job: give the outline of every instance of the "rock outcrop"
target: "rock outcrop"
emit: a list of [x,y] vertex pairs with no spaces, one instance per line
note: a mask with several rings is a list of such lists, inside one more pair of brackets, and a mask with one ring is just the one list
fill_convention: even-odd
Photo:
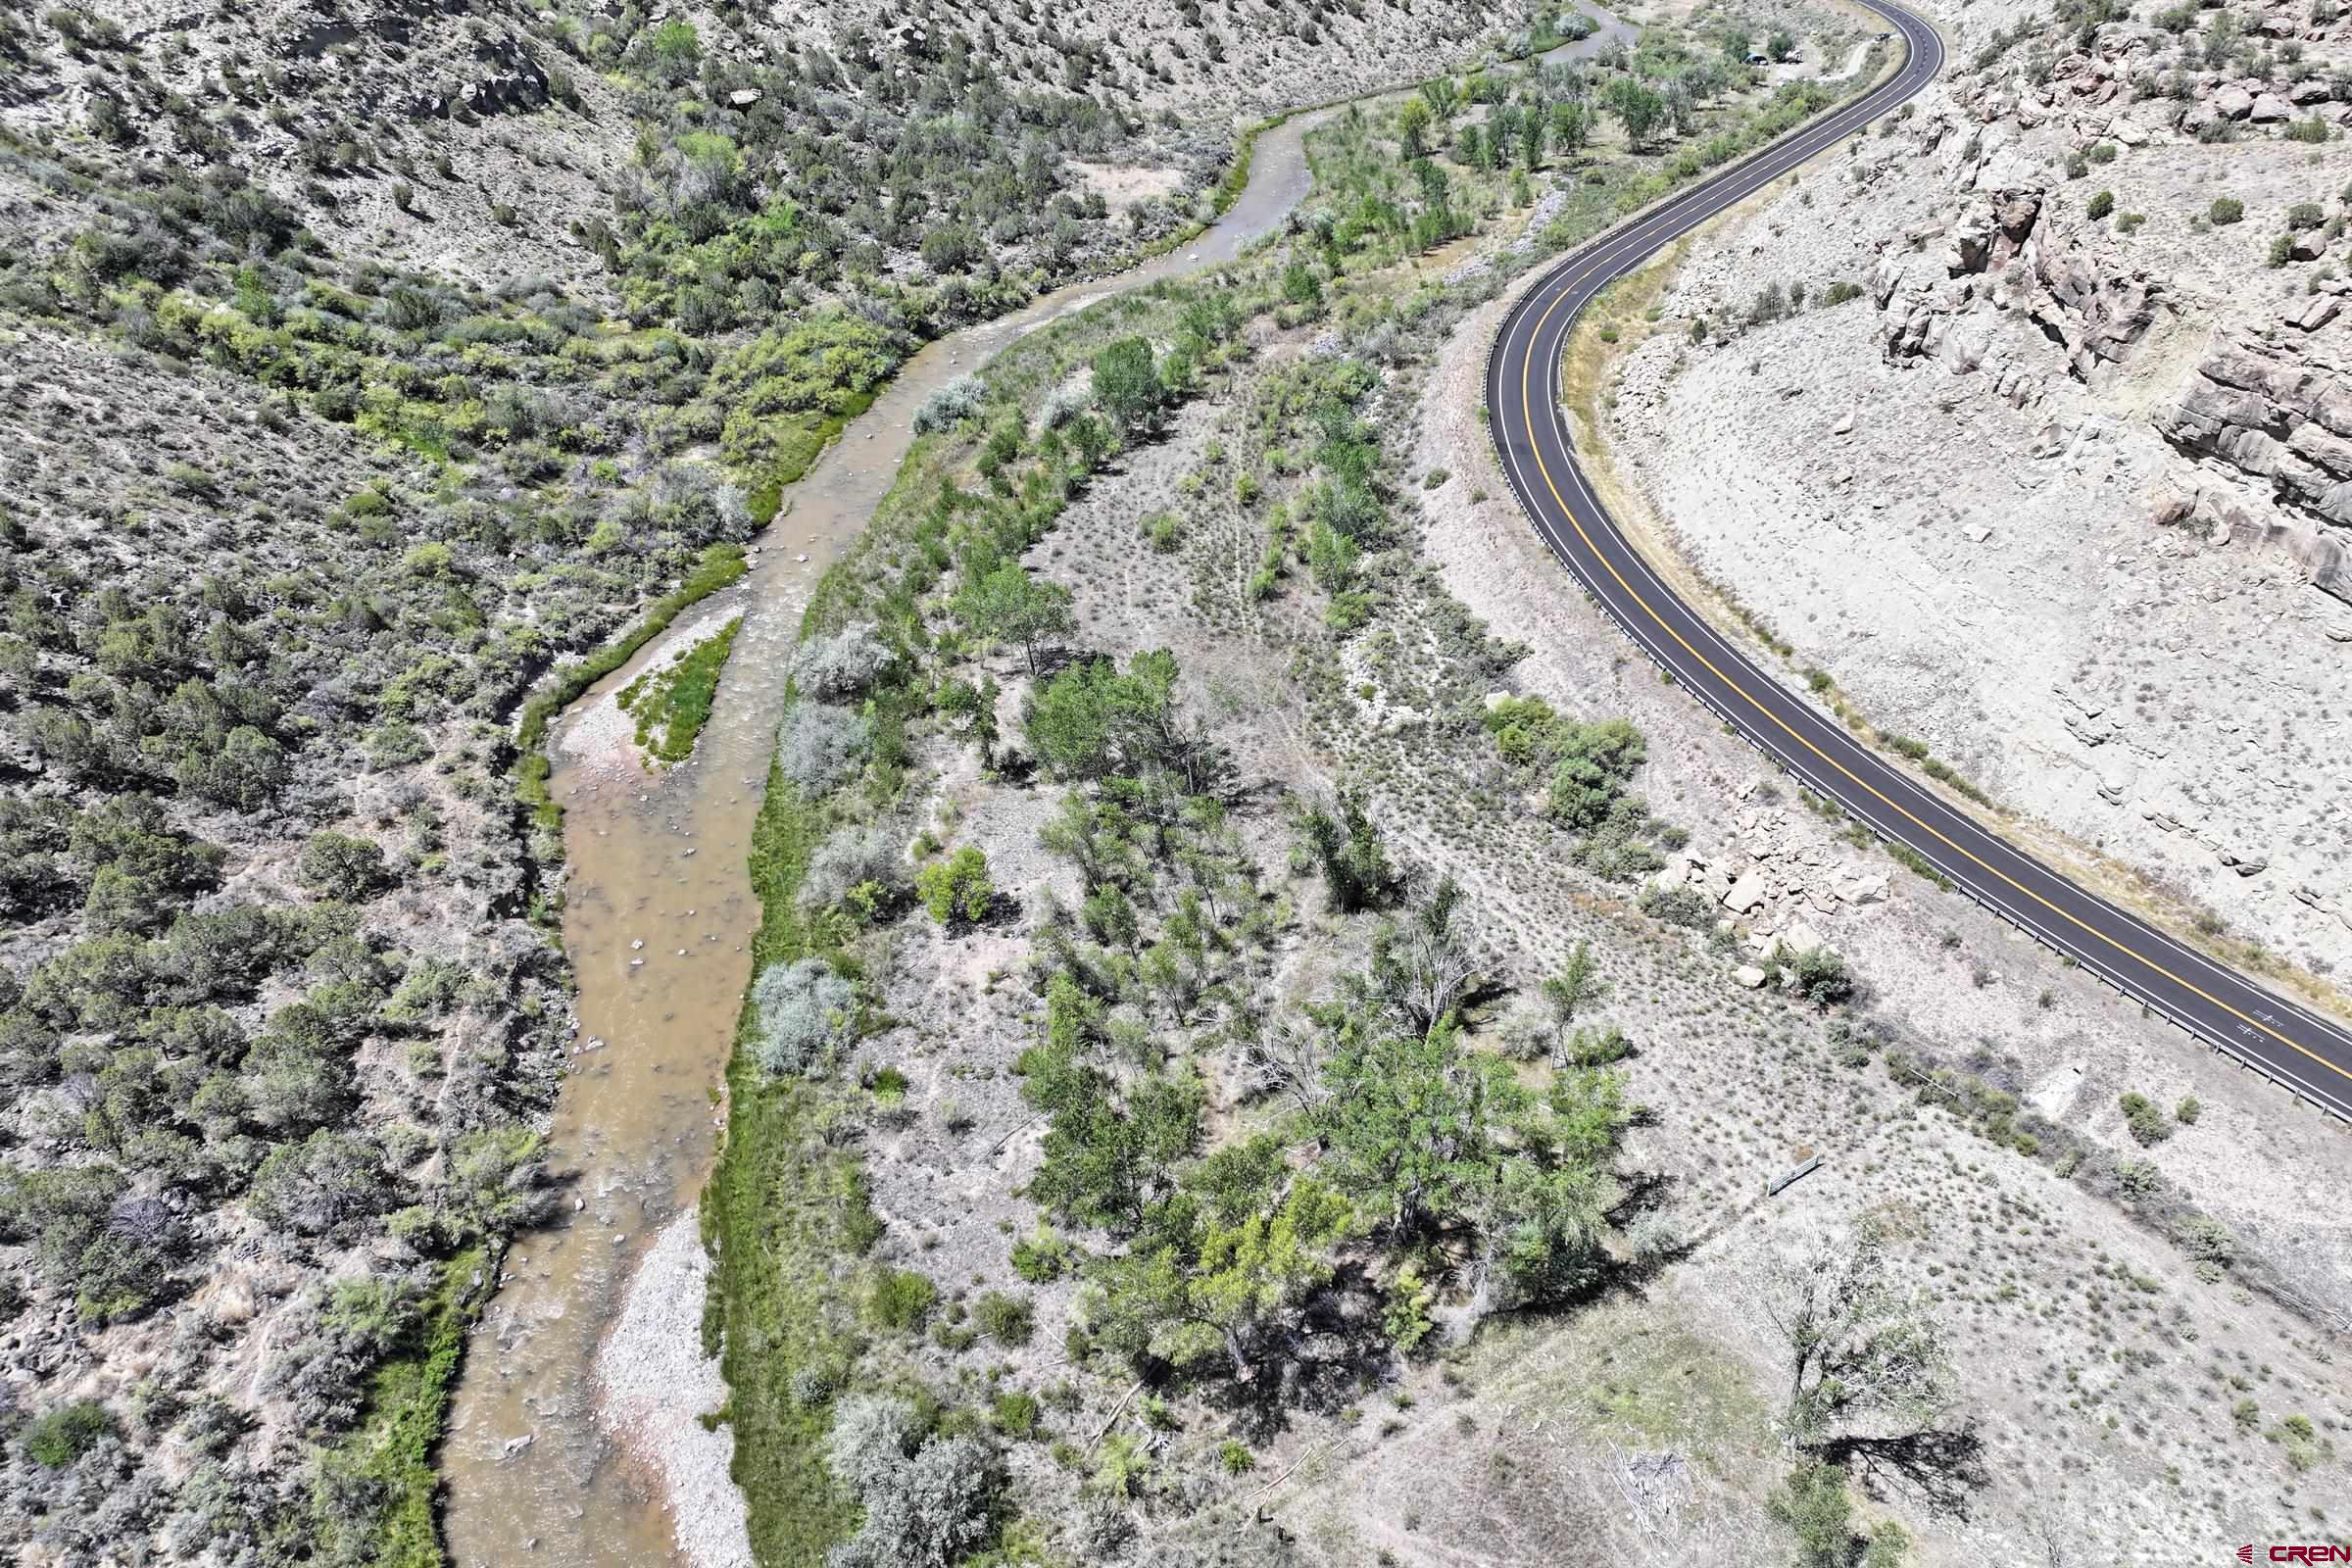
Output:
[[[2123,361],[2172,303],[2161,279],[2103,262],[2090,246],[2049,216],[2041,189],[1979,190],[1976,202],[1954,226],[1939,258],[1943,277],[1926,276],[1912,250],[1885,247],[1876,279],[1886,358],[1934,357],[1960,372],[1985,368],[1996,318],[2003,313],[2022,315],[2065,350],[2071,375],[2085,382]],[[2033,383],[2021,382],[2028,395],[2003,394],[2022,407],[2034,400]]]
[[[2334,334],[2320,331],[2336,318],[2334,297],[2320,296],[2291,312],[2286,337],[2273,342],[2251,334],[2231,338],[2200,364],[2177,404],[2156,417],[2157,428],[2177,449],[2262,490],[2285,513],[2269,514],[2205,499],[2203,514],[2230,529],[2229,537],[2276,538],[2288,548],[2315,586],[2352,600],[2352,570],[2347,570],[2347,528],[2352,528],[2352,381]],[[2160,504],[2157,521],[2186,521],[2199,511],[2177,495]]]

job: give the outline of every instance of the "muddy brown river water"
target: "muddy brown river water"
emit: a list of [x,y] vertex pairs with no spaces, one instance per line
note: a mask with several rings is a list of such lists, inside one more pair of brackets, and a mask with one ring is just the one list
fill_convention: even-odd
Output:
[[[1248,185],[1226,217],[1191,244],[1114,276],[1058,290],[1013,315],[925,346],[792,492],[743,581],[693,613],[700,625],[744,615],[714,707],[692,760],[661,776],[567,754],[565,733],[657,654],[662,638],[583,697],[550,735],[568,863],[563,939],[577,975],[577,1045],[603,1044],[575,1055],[551,1125],[552,1166],[573,1183],[559,1222],[517,1240],[505,1262],[508,1273],[470,1341],[442,1456],[450,1559],[461,1568],[640,1568],[678,1561],[661,1498],[597,1420],[594,1361],[639,1261],[660,1228],[696,1200],[715,1152],[717,1099],[760,911],[749,886],[747,855],[801,612],[822,568],[864,527],[912,443],[911,416],[936,387],[973,370],[1023,334],[1110,294],[1224,265],[1276,226],[1310,190],[1303,137],[1329,111],[1299,116],[1258,138]],[[1592,6],[1605,29],[1547,58],[1589,53],[1633,29]]]
[[530,1562],[580,1568],[672,1562],[670,1528],[655,1496],[595,1420],[593,1361],[644,1249],[664,1221],[695,1201],[715,1151],[717,1089],[749,970],[749,945],[760,914],[748,883],[747,855],[801,612],[819,572],[867,522],[912,441],[911,416],[935,388],[974,369],[1022,334],[1110,294],[1223,264],[1279,223],[1309,188],[1302,138],[1315,117],[1298,117],[1259,138],[1247,189],[1222,220],[1191,244],[1112,277],[1058,290],[1013,315],[925,346],[796,487],[744,580],[694,615],[744,615],[713,710],[691,761],[660,777],[568,756],[563,738],[577,717],[634,676],[662,640],[586,695],[551,735],[555,794],[566,810],[564,943],[577,976],[577,1042],[604,1044],[574,1056],[551,1128],[552,1164],[576,1183],[562,1221],[515,1242],[502,1285],[470,1343],[442,1458],[451,1560],[466,1568]]

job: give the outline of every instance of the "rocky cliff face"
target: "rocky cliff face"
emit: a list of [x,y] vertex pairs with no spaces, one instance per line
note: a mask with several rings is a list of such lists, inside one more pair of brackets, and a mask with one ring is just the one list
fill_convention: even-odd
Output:
[[2203,521],[2215,527],[2217,540],[2283,543],[2316,587],[2352,601],[2352,573],[2346,566],[2352,531],[2352,372],[2341,332],[2328,330],[2340,315],[2341,299],[2331,292],[2289,307],[2276,334],[2235,337],[2199,365],[2177,405],[2159,414],[2156,427],[2180,451],[2251,485],[2195,483],[2160,497],[2156,517],[2161,523]]
[[2060,29],[2013,5],[1938,10],[1954,67],[1914,105],[1693,249],[1665,300],[1660,334],[1634,354],[1618,386],[1614,420],[1685,554],[1825,671],[1879,724],[1925,741],[2007,804],[2131,865],[2296,960],[2338,973],[2352,963],[2352,907],[2339,891],[2352,826],[2318,780],[2352,771],[2338,695],[2352,631],[2352,318],[2341,310],[2352,149],[2339,124],[2352,84],[2352,36],[2339,23],[2293,40],[2213,12]]

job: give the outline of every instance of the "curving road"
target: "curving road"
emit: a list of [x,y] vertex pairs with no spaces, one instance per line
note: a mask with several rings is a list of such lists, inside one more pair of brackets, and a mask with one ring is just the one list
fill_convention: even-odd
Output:
[[2160,1014],[2337,1116],[2352,1119],[2352,1033],[2073,883],[2002,840],[1898,764],[1858,743],[1842,725],[1764,672],[1675,593],[1608,516],[1580,466],[1559,401],[1560,363],[1574,320],[1595,296],[1666,244],[1759,190],[1922,89],[1941,68],[1944,46],[1929,24],[1887,0],[1862,0],[1899,32],[1908,52],[1902,71],[1865,95],[1574,252],[1544,276],[1505,318],[1490,359],[1486,392],[1491,428],[1505,474],[1545,543],[1638,644],[1679,683],[1815,792],[1832,799],[1882,836],[1909,845],[1974,898]]

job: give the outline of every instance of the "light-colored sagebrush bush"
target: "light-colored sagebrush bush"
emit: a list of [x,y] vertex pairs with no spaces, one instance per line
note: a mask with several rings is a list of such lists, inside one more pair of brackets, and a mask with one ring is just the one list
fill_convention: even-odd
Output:
[[863,1506],[866,1520],[853,1538],[834,1546],[827,1556],[827,1568],[946,1568],[987,1541],[1003,1478],[989,1446],[973,1437],[933,1438],[916,1447],[917,1424],[906,1401],[863,1396],[842,1401],[828,1438],[829,1461],[838,1480]]
[[840,1400],[827,1438],[829,1464],[846,1489],[858,1496],[890,1484],[907,1461],[919,1430],[912,1406],[903,1399],[871,1395],[856,1395]]
[[871,622],[851,625],[835,636],[804,645],[796,659],[795,677],[804,696],[838,700],[864,692],[891,666],[897,657]]
[[841,904],[853,890],[871,883],[879,887],[887,898],[903,894],[910,884],[902,834],[889,826],[850,824],[837,828],[814,851],[803,879],[801,897],[804,909],[820,910]]
[[925,400],[918,410],[912,424],[918,433],[930,433],[949,429],[979,412],[983,402],[983,387],[977,376],[965,375],[939,386]]
[[855,1004],[854,987],[821,959],[804,957],[790,964],[771,966],[756,981],[752,994],[759,1034],[753,1048],[761,1066],[771,1075],[818,1075],[829,1069],[836,1052],[848,1039]]
[[1092,408],[1093,398],[1089,389],[1073,384],[1064,384],[1048,393],[1040,412],[1039,422],[1041,429],[1053,429]]
[[777,762],[785,777],[808,797],[823,796],[855,776],[862,765],[870,739],[870,721],[844,707],[812,702],[797,703],[778,727]]

